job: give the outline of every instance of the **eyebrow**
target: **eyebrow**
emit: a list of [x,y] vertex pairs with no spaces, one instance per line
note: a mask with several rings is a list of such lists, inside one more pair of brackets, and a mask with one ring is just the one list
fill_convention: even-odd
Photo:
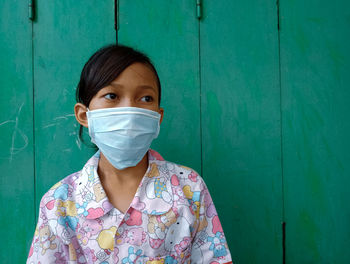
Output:
[[[157,91],[153,86],[145,85],[140,85],[136,87],[138,88],[149,89],[155,91],[155,92]],[[116,88],[124,88],[124,85],[118,83],[112,82],[110,85]]]

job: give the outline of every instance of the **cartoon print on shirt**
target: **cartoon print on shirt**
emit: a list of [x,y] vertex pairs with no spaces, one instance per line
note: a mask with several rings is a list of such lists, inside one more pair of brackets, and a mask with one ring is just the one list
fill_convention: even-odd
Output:
[[68,190],[69,188],[68,184],[63,184],[61,185],[55,189],[53,196],[55,199],[59,199],[64,201],[65,200],[68,198]]
[[61,225],[65,227],[69,227],[72,231],[75,231],[78,223],[78,219],[75,217],[77,214],[76,207],[74,202],[69,200],[65,201],[57,200],[56,203],[56,207],[57,209],[55,213],[58,217],[57,222]]
[[76,236],[75,235],[75,234],[71,229],[65,228],[61,228],[63,229],[58,229],[60,230],[57,235],[61,238],[64,244],[69,244],[71,241],[72,237]]
[[119,251],[118,247],[115,247],[114,252],[113,250],[112,258],[114,263],[119,263],[119,259],[118,255]]
[[83,251],[76,237],[72,237],[71,243],[68,245],[69,253],[69,260],[72,261],[76,261],[76,263],[86,263],[86,259]]
[[61,217],[70,216],[77,216],[77,212],[75,203],[74,202],[69,200],[65,201],[60,200],[56,200],[56,208],[57,206],[56,215],[59,216],[63,216]]
[[[163,160],[158,153],[154,158],[151,153],[157,152],[149,150],[149,167],[148,172],[142,180],[129,208],[124,214],[120,212],[109,202],[96,172],[99,159],[98,152],[88,161],[82,170],[68,176],[52,187],[42,198],[39,209],[38,228],[35,232],[27,263],[98,263],[102,264],[113,263],[147,263],[151,264],[162,263],[167,264],[194,263],[213,263],[228,264],[231,260],[230,253],[215,208],[208,191],[201,177],[195,174],[194,170]],[[47,226],[51,234],[51,246],[45,236],[39,236],[39,226]],[[40,238],[46,250],[44,254]]]
[[189,247],[189,242],[191,241],[190,226],[189,222],[182,216],[178,216],[175,222],[168,228],[165,240],[164,246],[168,253],[168,254],[172,253],[176,253],[176,255],[179,255]]
[[83,251],[85,256],[87,256],[87,263],[93,263],[97,261],[97,258],[95,254],[95,250],[88,247],[85,247]]
[[98,245],[103,249],[108,249],[111,251],[113,251],[114,247],[114,239],[117,229],[117,227],[115,226],[110,227],[112,228],[102,230],[99,234],[97,238]]
[[39,218],[46,222],[47,224],[51,229],[52,230],[56,230],[57,224],[57,219],[53,218],[54,219],[48,219],[46,215],[46,214],[43,213],[43,210],[46,210],[51,211],[51,210],[55,211],[55,199],[51,199],[51,197],[49,197],[41,199],[40,203],[40,207]]
[[98,208],[89,208],[88,210],[88,214],[86,218],[89,219],[95,219],[99,217],[103,216],[104,212],[104,210],[100,207],[96,207]]
[[87,245],[89,239],[94,236],[98,234],[102,229],[103,225],[102,226],[103,222],[101,219],[89,219],[84,222],[82,226],[79,230],[77,234],[77,238],[80,240],[83,245]]
[[132,226],[134,225],[139,226],[142,224],[142,213],[140,211],[136,210],[133,210],[129,213],[128,211],[125,215],[125,216],[124,220],[127,225]]
[[64,227],[69,227],[74,233],[76,229],[78,224],[78,219],[75,217],[67,216],[63,217],[61,215],[58,219],[58,223]]
[[86,175],[87,173],[86,177],[78,177],[75,182],[76,186],[76,192],[80,195],[82,200],[81,202],[87,201],[88,202],[93,199],[93,192],[91,191],[93,184],[90,177],[89,176],[91,171],[90,167],[92,166],[88,166],[84,168]]
[[195,229],[197,233],[201,232],[201,231],[206,229],[208,225],[208,222],[206,217],[205,216],[205,207],[202,205],[201,204],[199,211],[199,216],[194,222],[193,228]]
[[165,177],[158,177],[154,179],[153,179],[147,184],[146,189],[146,194],[149,199],[153,199],[158,198],[166,203],[171,204],[172,200],[171,193],[171,187]]
[[59,245],[59,249],[54,253],[55,260],[55,264],[62,264],[66,263],[66,257],[64,251],[64,247],[63,245]]
[[93,189],[95,196],[96,203],[97,202],[98,202],[105,198],[106,197],[106,193],[105,193],[101,184],[102,183],[97,183],[93,185]]
[[194,241],[193,247],[200,248],[207,242],[208,234],[206,231],[207,230],[203,230],[196,234],[197,237],[195,243]]
[[178,177],[177,178],[176,174],[174,174],[171,176],[171,180],[173,195],[174,205],[177,206],[181,205],[185,205],[187,204],[187,200],[186,199],[183,191],[179,185],[180,185]]
[[143,256],[141,255],[143,250],[139,249],[135,252],[135,251],[134,247],[130,246],[128,249],[128,256],[122,259],[122,263],[125,264],[140,264],[144,261],[142,261]]
[[188,177],[192,182],[197,182],[197,178],[198,174],[194,171],[190,171],[192,172],[188,175]]
[[40,206],[42,206],[40,207],[45,206],[48,210],[52,210],[54,208],[55,202],[57,200],[53,199],[49,201],[44,205],[41,204]]
[[178,264],[178,262],[175,258],[175,256],[166,256],[164,264]]
[[164,161],[164,158],[156,151],[152,149],[149,149],[149,160],[154,161],[152,160],[160,161]]
[[191,191],[191,187],[189,185],[185,185],[183,188],[183,191],[187,199],[190,206],[191,213],[196,216],[196,220],[197,219],[199,218],[200,208],[200,192],[198,191]]
[[209,192],[207,188],[204,188],[203,193],[204,200],[206,211],[206,215],[208,218],[212,218],[213,216],[217,215],[217,213],[213,202],[210,196]]
[[147,264],[163,264],[165,263],[165,259],[163,258],[158,257],[154,258],[150,258],[146,263]]
[[170,227],[172,224],[176,222],[176,216],[175,211],[171,210],[166,213],[162,215],[149,215],[149,221],[147,227],[149,238],[149,242],[151,247],[156,249],[160,247],[163,243],[166,235],[166,229]]
[[128,243],[132,245],[139,246],[146,242],[146,233],[145,233],[143,228],[141,227],[137,227],[139,228],[134,228],[123,230],[123,232],[121,234],[117,233],[116,240],[117,244],[121,244]]
[[227,253],[225,246],[226,241],[221,232],[218,232],[214,235],[216,236],[209,236],[207,239],[207,241],[211,242],[209,249],[213,251],[214,257],[219,258],[225,256]]
[[82,215],[86,217],[88,215],[88,211],[86,209],[88,202],[85,201],[81,206],[79,203],[76,203],[77,214],[80,216]]
[[153,177],[157,177],[159,176],[159,172],[158,167],[154,162],[153,164],[151,164],[149,172],[146,175],[146,177],[152,178]]
[[132,207],[140,212],[142,212],[146,205],[145,204],[145,203],[141,201],[139,196],[135,196],[133,200],[132,199],[131,207]]
[[159,173],[160,171],[162,175],[170,175],[170,173],[173,169],[174,168],[174,164],[168,163],[164,164],[158,164],[157,167],[159,171]]
[[189,177],[192,171],[192,169],[188,167],[181,165],[177,166],[174,166],[174,171],[179,178],[182,179],[189,179]]
[[111,254],[111,251],[107,249],[103,249],[105,250],[101,250],[95,254],[97,258],[100,262],[102,264],[108,263],[107,261],[109,258]]
[[217,234],[215,233],[219,232],[223,233],[223,230],[219,219],[217,215],[215,215],[212,219],[212,230],[213,234]]
[[42,249],[41,254],[44,255],[48,249],[54,249],[58,246],[55,244],[57,243],[51,242],[55,240],[56,236],[52,234],[52,233],[49,227],[50,226],[43,226],[39,228],[40,245]]

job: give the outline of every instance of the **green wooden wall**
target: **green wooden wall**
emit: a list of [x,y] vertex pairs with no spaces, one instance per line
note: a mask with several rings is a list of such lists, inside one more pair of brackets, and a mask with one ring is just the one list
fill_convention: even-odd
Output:
[[[0,23],[0,59],[1,79],[0,115],[1,223],[0,235],[4,242],[0,250],[1,263],[25,263],[35,226],[40,198],[52,185],[67,175],[80,169],[94,151],[77,140],[78,127],[73,115],[74,93],[83,64],[95,50],[106,44],[118,42],[136,47],[150,56],[158,69],[162,85],[162,107],[166,109],[160,135],[153,145],[166,159],[194,168],[204,177],[216,205],[234,260],[241,263],[350,263],[350,205],[348,201],[350,186],[350,117],[350,106],[350,4],[344,0],[327,1],[323,0],[235,1],[202,1],[201,18],[197,19],[196,0],[159,0],[117,1],[117,32],[115,28],[115,0],[57,1],[36,0],[35,20],[28,19],[28,0],[1,1],[0,11],[3,18]],[[285,232],[281,229],[285,221]]]
[[349,201],[350,191],[350,78],[350,1],[341,1],[295,0],[293,1],[280,1],[281,19],[280,43],[281,59],[282,114],[283,118],[282,131],[285,217],[286,225],[286,257],[289,263],[350,263],[350,205]]

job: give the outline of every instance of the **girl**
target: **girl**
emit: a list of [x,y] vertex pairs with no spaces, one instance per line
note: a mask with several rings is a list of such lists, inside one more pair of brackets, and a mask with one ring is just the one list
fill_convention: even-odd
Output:
[[150,148],[151,143],[158,135],[164,111],[160,106],[161,86],[157,72],[147,56],[129,47],[118,45],[109,45],[97,51],[84,66],[76,92],[77,102],[74,108],[75,116],[80,125],[80,138],[82,134],[82,127],[87,127],[92,141],[99,149],[90,159],[81,170],[66,177],[53,186],[41,199],[38,221],[28,258],[27,263],[213,263],[231,263],[231,257],[221,225],[211,197],[202,178],[192,169],[164,160],[160,154]]

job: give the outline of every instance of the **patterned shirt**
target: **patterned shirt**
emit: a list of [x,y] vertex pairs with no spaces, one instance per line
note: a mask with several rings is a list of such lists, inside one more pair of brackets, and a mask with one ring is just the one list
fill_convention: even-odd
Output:
[[166,161],[156,151],[149,149],[148,154],[149,165],[146,172],[127,211],[123,213],[117,209],[110,203],[102,186],[97,171],[98,162],[100,157],[100,151],[96,152],[87,162],[81,170],[68,176],[53,186],[41,199],[38,220],[28,258],[26,263],[121,263],[125,264],[134,263],[161,264],[200,263],[208,264],[232,263],[228,246],[214,204],[207,188],[202,178],[192,169]]

